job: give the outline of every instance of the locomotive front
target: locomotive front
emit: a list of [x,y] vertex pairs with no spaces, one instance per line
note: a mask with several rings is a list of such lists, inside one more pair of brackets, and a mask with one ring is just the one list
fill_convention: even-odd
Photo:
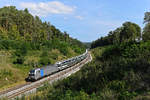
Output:
[[31,70],[30,70],[28,78],[30,80],[35,80],[36,74],[35,73],[35,69]]

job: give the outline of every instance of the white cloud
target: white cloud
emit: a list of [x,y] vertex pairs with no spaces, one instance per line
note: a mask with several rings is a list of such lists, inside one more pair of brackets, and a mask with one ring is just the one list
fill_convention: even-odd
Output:
[[80,20],[83,20],[83,17],[81,16],[76,16],[74,17]]
[[37,3],[29,2],[24,2],[20,3],[20,6],[23,8],[28,8],[31,12],[33,15],[43,16],[47,16],[51,14],[69,14],[73,12],[75,8],[64,4],[58,1],[52,1],[50,2],[41,2]]

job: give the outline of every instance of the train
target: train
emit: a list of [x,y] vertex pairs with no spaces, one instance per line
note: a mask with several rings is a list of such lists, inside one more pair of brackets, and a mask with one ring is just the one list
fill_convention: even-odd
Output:
[[56,62],[55,64],[45,66],[40,68],[36,68],[29,71],[29,74],[27,79],[31,81],[35,81],[42,78],[52,74],[60,71],[70,67],[78,63],[87,58],[88,54],[88,50],[86,50],[86,52],[78,56],[70,58],[70,59],[65,60]]

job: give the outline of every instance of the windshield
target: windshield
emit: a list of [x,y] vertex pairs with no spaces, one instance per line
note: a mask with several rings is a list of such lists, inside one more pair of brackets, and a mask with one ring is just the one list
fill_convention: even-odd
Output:
[[34,74],[35,70],[30,70],[30,74]]
[[34,74],[29,74],[29,76],[34,76]]

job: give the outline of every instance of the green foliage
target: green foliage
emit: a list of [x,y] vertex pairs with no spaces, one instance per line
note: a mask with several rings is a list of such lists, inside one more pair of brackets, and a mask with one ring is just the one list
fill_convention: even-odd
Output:
[[140,40],[141,36],[141,29],[137,24],[129,22],[124,22],[126,23],[123,23],[122,27],[115,29],[117,30],[111,31],[109,32],[108,36],[104,37],[102,37],[99,39],[93,42],[92,41],[91,48],[95,48],[99,46],[111,45],[116,44],[120,44],[124,42],[133,42],[137,40]]
[[150,23],[149,23],[147,24],[146,24],[145,28],[144,26],[142,37],[144,41],[146,41],[150,40]]
[[25,60],[23,56],[20,56],[16,58],[13,62],[15,64],[23,64]]
[[130,100],[134,98],[136,96],[137,96],[136,92],[131,92],[131,93],[127,91],[123,91],[125,92],[121,92],[119,95],[118,99],[121,100]]
[[146,12],[144,16],[144,23],[149,23],[150,21],[150,12]]
[[46,65],[51,64],[51,62],[49,58],[47,57],[42,57],[39,62],[40,62],[41,65]]
[[41,57],[47,57],[48,55],[48,51],[46,50],[44,50],[41,55]]
[[10,70],[2,69],[4,70],[0,70],[0,78],[3,78],[12,76],[12,74],[11,70]]
[[32,16],[28,11],[28,9],[22,10],[17,10],[14,6],[10,6],[8,7],[0,8],[0,50],[13,50],[13,64],[18,64],[23,65],[26,57],[29,51],[39,50],[44,53],[40,56],[39,64],[44,65],[50,64],[54,62],[53,60],[48,57],[50,57],[49,55],[51,54],[45,53],[53,49],[57,49],[65,56],[69,56],[73,55],[69,53],[69,49],[71,49],[75,52],[79,54],[84,52],[85,50],[85,46],[79,41],[68,36],[67,32],[62,32],[54,26],[52,25],[48,22],[42,22],[38,16]]
[[144,23],[146,23],[146,24],[143,30],[142,39],[145,41],[149,41],[150,39],[150,12],[146,12],[144,18]]
[[120,41],[123,42],[135,41],[135,39],[138,39],[139,40],[141,36],[141,29],[137,24],[129,22],[127,22],[123,24],[123,28],[121,32],[120,33]]
[[65,42],[69,42],[72,45],[76,45],[79,47],[84,47],[84,45],[79,41],[68,36],[67,32],[62,32],[54,26],[52,25],[48,22],[42,22],[38,16],[32,16],[28,11],[28,9],[22,10],[18,10],[13,6],[8,6],[10,7],[6,7],[0,8],[0,39],[5,39],[21,41],[26,41],[35,43],[34,45],[40,44],[42,42],[52,40],[50,41],[57,40]]

